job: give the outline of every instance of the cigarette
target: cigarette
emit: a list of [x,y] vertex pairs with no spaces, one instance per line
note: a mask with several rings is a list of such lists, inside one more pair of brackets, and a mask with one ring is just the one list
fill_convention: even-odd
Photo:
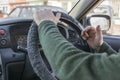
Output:
[[85,32],[85,34],[89,39],[89,36],[87,32]]
[[[79,22],[78,24],[80,27],[83,32],[84,30],[83,24],[82,26]],[[89,36],[87,32],[85,32],[85,34],[89,39]]]

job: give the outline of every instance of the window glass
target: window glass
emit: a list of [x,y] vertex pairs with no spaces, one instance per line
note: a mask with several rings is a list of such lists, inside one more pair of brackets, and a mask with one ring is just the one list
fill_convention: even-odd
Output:
[[114,35],[120,36],[120,0],[104,0],[99,6],[90,12],[87,16],[100,15],[108,15],[110,17],[111,21],[111,25],[109,29],[103,32],[105,33],[103,34]]
[[[45,5],[59,7],[62,9],[63,9],[64,12],[69,12],[73,7],[79,0],[29,0],[25,1],[25,2],[21,0],[22,1],[19,0],[19,2],[14,2],[17,0],[11,0],[10,3],[14,5],[9,5],[9,7],[8,9],[7,7],[8,11],[12,11],[12,12],[9,16],[10,17],[32,17],[33,13],[35,10],[36,8],[37,10],[37,6]],[[18,9],[13,11],[12,10],[14,9]]]

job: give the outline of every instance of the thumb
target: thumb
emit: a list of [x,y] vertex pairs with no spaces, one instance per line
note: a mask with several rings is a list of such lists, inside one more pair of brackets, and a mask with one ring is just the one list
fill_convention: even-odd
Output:
[[58,21],[61,17],[61,13],[57,13],[56,16],[56,17]]
[[96,28],[97,35],[102,37],[102,32],[99,24]]
[[102,45],[103,41],[103,38],[102,31],[99,24],[96,29],[96,34],[98,37],[100,41],[100,45]]

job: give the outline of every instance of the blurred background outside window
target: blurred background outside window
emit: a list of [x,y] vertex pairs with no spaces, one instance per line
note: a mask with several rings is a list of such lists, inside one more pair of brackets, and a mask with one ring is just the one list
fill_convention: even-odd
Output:
[[3,12],[9,13],[11,10],[17,6],[21,6],[32,5],[48,5],[60,7],[67,11],[70,11],[73,6],[78,0],[0,0],[0,10],[5,11]]
[[88,15],[93,14],[100,14],[109,15],[111,18],[111,26],[109,30],[107,32],[108,35],[113,35],[120,36],[120,0],[104,0],[99,6],[91,11]]

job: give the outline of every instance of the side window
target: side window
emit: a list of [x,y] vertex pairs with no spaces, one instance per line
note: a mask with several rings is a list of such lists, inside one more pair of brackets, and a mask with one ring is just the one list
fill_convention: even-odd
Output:
[[[108,15],[110,17],[111,21],[109,22],[111,22],[111,26],[110,27],[107,31],[106,29],[103,34],[111,35],[115,35],[120,36],[120,0],[104,0],[101,4],[87,15],[87,16],[102,15]],[[102,20],[100,19],[96,19],[100,21],[98,22],[103,21],[104,22],[102,18]],[[96,22],[95,22],[96,24],[98,23]],[[104,27],[103,25],[102,27]]]

